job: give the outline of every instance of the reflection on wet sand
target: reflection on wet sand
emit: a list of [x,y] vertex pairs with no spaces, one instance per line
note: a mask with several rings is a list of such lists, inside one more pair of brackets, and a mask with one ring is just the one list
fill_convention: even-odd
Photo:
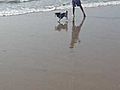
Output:
[[68,31],[68,22],[67,21],[64,23],[59,22],[57,26],[55,26],[55,30],[58,31],[59,31],[63,30]]
[[79,26],[77,26],[75,25],[75,21],[73,17],[72,30],[72,36],[70,46],[70,48],[74,48],[76,43],[79,42],[80,42],[79,35],[81,28],[85,20],[85,17],[84,17],[81,22]]

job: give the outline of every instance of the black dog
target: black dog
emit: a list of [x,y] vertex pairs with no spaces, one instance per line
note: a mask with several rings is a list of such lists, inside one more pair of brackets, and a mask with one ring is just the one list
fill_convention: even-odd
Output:
[[67,17],[65,18],[68,19],[68,11],[62,13],[60,12],[55,13],[55,14],[59,19],[58,23],[59,21],[60,23],[60,21],[63,17]]

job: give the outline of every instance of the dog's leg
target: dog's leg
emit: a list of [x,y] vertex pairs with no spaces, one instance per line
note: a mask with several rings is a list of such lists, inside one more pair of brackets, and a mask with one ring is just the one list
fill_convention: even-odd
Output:
[[67,13],[66,20],[68,20],[68,15]]
[[61,18],[60,17],[58,22],[60,23]]

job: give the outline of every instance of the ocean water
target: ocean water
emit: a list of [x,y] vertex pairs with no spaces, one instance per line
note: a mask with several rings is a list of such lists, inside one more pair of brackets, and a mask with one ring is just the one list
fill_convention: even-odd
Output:
[[[0,0],[0,16],[8,16],[17,15],[30,13],[39,12],[44,12],[51,11],[59,9],[67,9],[72,7],[71,2],[73,0]],[[84,7],[86,8],[97,7],[111,5],[116,5],[120,4],[120,0],[83,0],[81,1],[83,6]]]

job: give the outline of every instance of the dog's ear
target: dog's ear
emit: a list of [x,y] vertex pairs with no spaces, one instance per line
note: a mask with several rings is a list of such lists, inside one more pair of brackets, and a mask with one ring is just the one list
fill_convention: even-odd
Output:
[[59,12],[54,13],[57,15],[58,15],[61,13]]

